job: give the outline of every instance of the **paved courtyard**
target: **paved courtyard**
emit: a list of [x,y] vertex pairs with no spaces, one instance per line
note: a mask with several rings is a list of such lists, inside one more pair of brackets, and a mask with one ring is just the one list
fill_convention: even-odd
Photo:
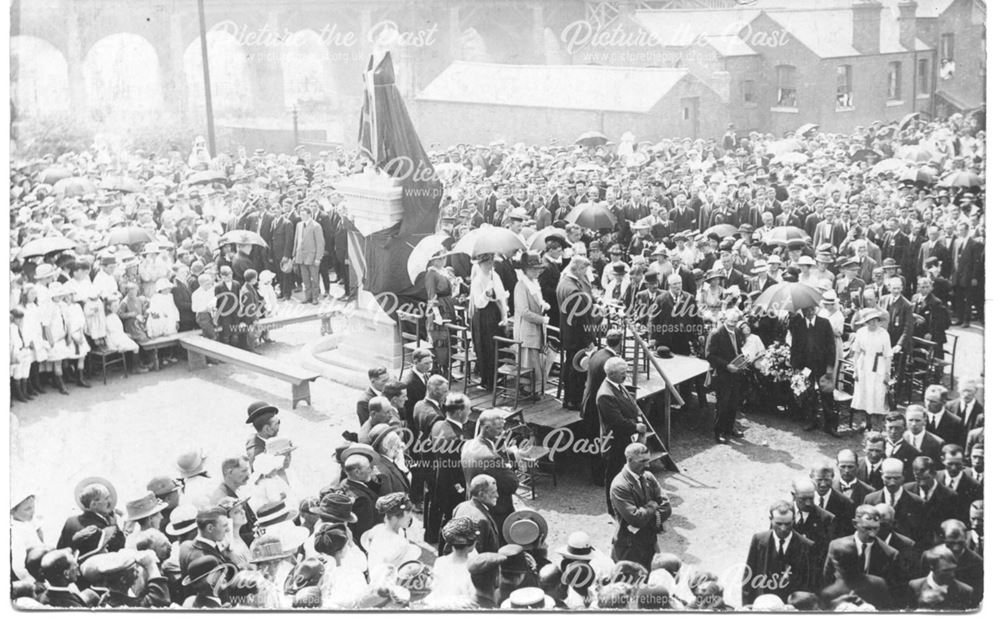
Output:
[[[337,473],[331,455],[342,431],[357,427],[354,406],[360,390],[321,379],[312,386],[313,405],[291,410],[289,385],[224,364],[190,374],[183,361],[160,371],[123,378],[119,372],[110,376],[106,386],[96,380],[90,390],[73,386],[69,397],[51,391],[32,403],[15,405],[11,422],[11,477],[13,492],[30,491],[38,495],[37,506],[46,538],[55,541],[64,519],[73,510],[72,489],[84,476],[99,475],[110,478],[118,488],[120,510],[125,501],[140,494],[149,478],[157,474],[174,474],[173,460],[186,448],[203,446],[209,457],[209,471],[218,477],[221,459],[241,451],[252,428],[244,424],[246,405],[260,398],[281,408],[282,432],[298,446],[292,466],[307,493],[327,484]],[[859,443],[860,435],[835,440],[823,434],[803,432],[800,424],[766,416],[746,415],[746,438],[727,447],[712,444],[710,413],[675,420],[673,454],[681,472],[660,475],[675,507],[668,531],[661,536],[661,549],[675,552],[691,567],[724,573],[743,563],[751,533],[766,528],[768,503],[787,496],[792,479],[807,473],[811,462]],[[615,525],[604,511],[603,490],[586,482],[587,473],[576,467],[560,472],[556,489],[543,479],[536,500],[525,504],[539,510],[550,522],[549,545],[558,547],[571,531],[586,530],[597,547],[608,552]],[[315,337],[315,325],[302,325],[272,332],[277,342],[264,348],[268,356],[294,361],[301,346]],[[983,354],[982,330],[974,328],[960,331],[957,376],[981,374]],[[738,593],[738,585],[730,583],[730,593]]]

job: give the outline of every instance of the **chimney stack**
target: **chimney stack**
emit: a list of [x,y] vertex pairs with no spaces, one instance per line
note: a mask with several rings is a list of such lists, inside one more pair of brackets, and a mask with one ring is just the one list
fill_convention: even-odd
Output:
[[877,0],[854,0],[852,6],[853,32],[852,45],[860,54],[865,55],[877,54],[880,50],[880,39],[882,4]]
[[917,3],[913,0],[901,0],[898,4],[899,16],[898,21],[900,36],[900,44],[906,49],[911,50],[915,49],[916,31],[916,19]]

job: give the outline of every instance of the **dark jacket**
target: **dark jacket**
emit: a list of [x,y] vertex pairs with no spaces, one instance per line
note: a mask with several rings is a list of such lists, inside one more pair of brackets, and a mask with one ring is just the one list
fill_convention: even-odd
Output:
[[835,352],[835,340],[832,328],[828,320],[817,315],[814,319],[814,323],[811,329],[807,327],[807,321],[802,315],[792,317],[789,323],[789,331],[791,335],[790,358],[790,364],[793,369],[809,368],[814,376],[818,377],[834,367],[836,359]]
[[349,492],[354,496],[355,500],[351,510],[357,518],[357,522],[348,524],[349,529],[353,535],[355,543],[360,546],[360,539],[363,534],[377,524],[375,503],[380,495],[369,485],[363,484],[345,477],[340,484],[340,488]]
[[87,526],[94,525],[101,529],[114,528],[114,532],[106,545],[109,552],[121,550],[125,545],[125,535],[114,521],[110,522],[95,512],[85,511],[80,514],[67,518],[56,546],[57,549],[70,547],[73,535]]
[[[743,605],[749,605],[759,596],[765,594],[775,594],[785,602],[792,591],[814,590],[814,561],[812,557],[814,543],[803,535],[793,531],[786,541],[784,559],[779,559],[771,530],[756,533],[752,538],[743,578]],[[788,568],[788,576],[783,575]]]
[[[904,535],[915,540],[921,537],[924,529],[923,520],[923,503],[919,497],[901,488],[894,507],[895,513],[895,521],[894,528]],[[865,504],[875,505],[885,502],[885,491],[881,489],[866,496],[864,500]]]
[[665,518],[671,514],[669,506],[658,522],[657,510],[646,506],[650,501],[660,505],[664,501],[659,483],[651,473],[647,471],[638,480],[624,467],[612,481],[610,488],[610,499],[618,526],[613,542],[612,558],[616,561],[627,560],[636,562],[649,569],[653,555],[658,551],[657,537]]

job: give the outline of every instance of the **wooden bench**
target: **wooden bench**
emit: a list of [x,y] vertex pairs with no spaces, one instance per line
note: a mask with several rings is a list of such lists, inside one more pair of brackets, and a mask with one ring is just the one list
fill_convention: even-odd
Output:
[[256,320],[253,325],[258,331],[264,331],[309,321],[319,320],[321,325],[321,335],[326,335],[332,333],[332,329],[330,325],[330,318],[334,315],[340,313],[340,310],[330,310],[328,309],[273,316]]
[[206,367],[208,358],[238,365],[253,371],[289,382],[292,386],[292,409],[296,408],[298,402],[304,401],[311,406],[310,382],[316,380],[320,375],[294,365],[282,363],[270,358],[199,336],[192,336],[181,338],[180,344],[187,352],[189,368],[193,370]]
[[160,349],[178,345],[182,338],[201,336],[201,330],[191,330],[149,339],[143,342],[138,342],[140,349],[153,352],[153,361],[152,370],[159,370],[158,350]]

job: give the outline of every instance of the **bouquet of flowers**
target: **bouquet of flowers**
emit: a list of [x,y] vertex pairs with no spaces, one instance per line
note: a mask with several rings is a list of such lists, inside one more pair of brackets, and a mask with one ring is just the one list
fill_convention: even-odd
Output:
[[810,389],[811,383],[809,376],[812,372],[807,368],[801,369],[803,370],[794,371],[790,379],[790,386],[793,393],[796,397],[800,397],[803,395]]
[[753,364],[762,375],[776,382],[790,381],[794,372],[790,365],[790,350],[788,345],[776,342],[765,349],[763,353],[757,359]]

